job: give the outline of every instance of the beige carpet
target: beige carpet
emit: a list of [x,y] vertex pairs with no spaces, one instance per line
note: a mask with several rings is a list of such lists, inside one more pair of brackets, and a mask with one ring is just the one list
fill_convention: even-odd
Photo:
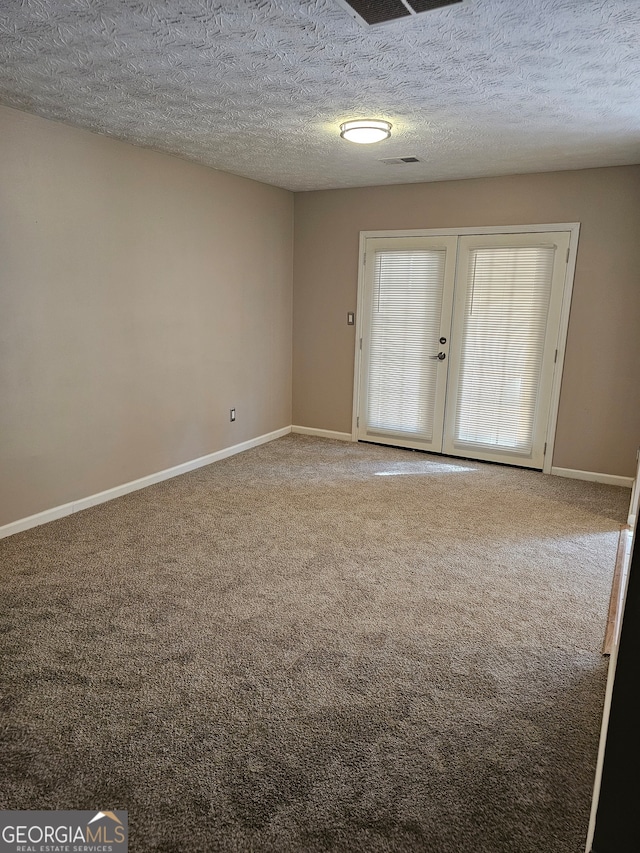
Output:
[[625,520],[629,491],[513,469],[386,448],[290,436],[235,457],[0,542],[1,588],[0,807],[128,809],[132,851],[429,851],[440,853],[579,853],[584,849],[607,664],[600,654],[620,524]]

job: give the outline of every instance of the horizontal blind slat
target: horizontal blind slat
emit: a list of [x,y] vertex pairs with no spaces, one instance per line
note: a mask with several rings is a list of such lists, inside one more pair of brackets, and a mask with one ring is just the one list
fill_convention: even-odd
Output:
[[367,423],[368,429],[410,434],[429,440],[433,435],[434,393],[437,376],[437,362],[429,358],[438,341],[442,303],[446,250],[385,250],[376,252],[370,322],[370,337],[368,349]]
[[455,440],[457,444],[471,444],[528,455],[532,452],[538,393],[543,358],[555,252],[555,246],[478,248],[470,250],[461,359],[456,411]]

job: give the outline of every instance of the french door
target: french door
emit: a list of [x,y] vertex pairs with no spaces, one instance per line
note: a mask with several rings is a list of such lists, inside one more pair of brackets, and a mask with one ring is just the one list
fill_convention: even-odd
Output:
[[569,230],[504,234],[366,238],[360,315],[362,316],[355,432],[358,439],[537,468],[543,467],[570,237]]

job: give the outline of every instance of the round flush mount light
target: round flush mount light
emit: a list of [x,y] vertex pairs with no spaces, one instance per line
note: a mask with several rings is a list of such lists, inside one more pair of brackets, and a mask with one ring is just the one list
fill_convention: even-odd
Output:
[[381,141],[390,137],[392,127],[391,123],[383,120],[359,120],[347,121],[340,125],[340,136],[349,141],[361,144],[369,144]]

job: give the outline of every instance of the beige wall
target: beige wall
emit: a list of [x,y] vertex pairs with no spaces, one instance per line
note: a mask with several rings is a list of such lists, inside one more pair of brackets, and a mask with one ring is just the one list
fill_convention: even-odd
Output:
[[[0,525],[100,491],[291,424],[291,317],[293,197],[289,192],[219,172],[5,108],[0,108],[0,517]],[[229,424],[229,407],[237,407],[237,423]]]
[[351,432],[355,330],[346,325],[346,312],[356,309],[359,231],[363,230],[404,229],[570,222],[582,223],[553,464],[561,467],[627,476],[634,476],[636,447],[640,444],[640,333],[640,166],[634,166],[448,182],[300,193],[295,198],[293,424]]

